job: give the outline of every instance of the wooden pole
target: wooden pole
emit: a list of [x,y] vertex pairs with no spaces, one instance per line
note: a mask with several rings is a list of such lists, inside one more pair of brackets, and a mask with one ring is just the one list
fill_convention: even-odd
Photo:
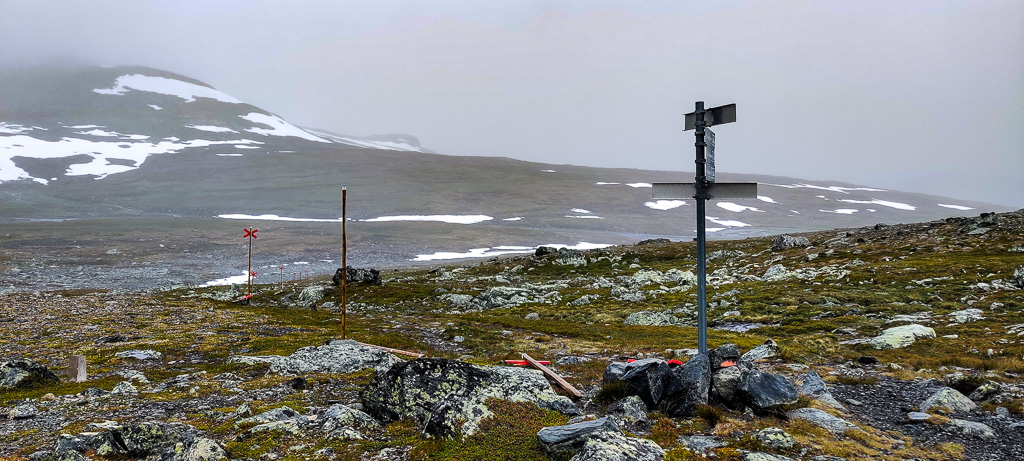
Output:
[[356,343],[363,346],[371,347],[384,350],[389,352],[420,358],[424,356],[423,354],[397,349],[365,343]]
[[577,398],[582,398],[582,393],[570,384],[563,378],[559,375],[534,359],[525,353],[522,353],[522,358],[541,371],[547,376],[554,380],[564,389]]
[[251,266],[252,244],[252,226],[249,229],[249,245],[248,266],[247,277],[248,283],[247,294],[247,298],[251,297],[251,284],[252,276]]
[[347,264],[347,187],[342,187],[342,242],[343,246],[342,251],[342,295],[341,299],[342,305],[342,339],[346,339],[346,317],[347,311],[346,294]]

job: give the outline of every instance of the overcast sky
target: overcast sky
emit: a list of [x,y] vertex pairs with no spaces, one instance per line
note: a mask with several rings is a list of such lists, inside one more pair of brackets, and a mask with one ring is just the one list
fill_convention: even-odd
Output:
[[699,99],[711,106],[738,103],[738,123],[716,127],[719,171],[784,175],[820,181],[835,180],[1024,207],[1024,3],[1020,1],[680,1],[325,1],[0,1],[0,66],[70,62],[149,65],[190,76],[298,124],[354,135],[405,133],[417,136],[426,147],[445,154],[502,156],[553,163],[693,171],[693,132],[682,133],[683,114]]

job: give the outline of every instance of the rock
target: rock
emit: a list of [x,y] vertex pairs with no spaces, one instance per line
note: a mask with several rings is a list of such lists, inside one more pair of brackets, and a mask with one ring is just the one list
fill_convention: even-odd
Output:
[[134,396],[139,393],[138,389],[128,381],[122,381],[113,388],[111,392],[112,395]]
[[323,419],[323,431],[330,432],[337,428],[344,427],[351,427],[363,429],[379,428],[379,424],[369,415],[363,412],[344,405],[336,404],[329,407],[318,420]]
[[298,420],[285,420],[283,421],[273,421],[257,425],[245,431],[239,438],[244,438],[263,433],[272,432],[294,435],[298,435],[301,431]]
[[731,409],[741,409],[743,405],[739,391],[744,381],[746,369],[741,366],[734,366],[720,369],[714,373],[711,382],[710,399],[720,403]]
[[[345,271],[347,278],[345,279],[346,283],[352,282],[357,283],[363,283],[373,285],[382,285],[382,281],[379,270],[375,269],[364,269],[360,268],[346,267]],[[338,268],[332,278],[333,285],[340,285],[342,281],[342,269]]]
[[983,312],[981,309],[973,308],[966,309],[952,312],[948,316],[953,318],[953,322],[959,324],[976,321],[984,319]]
[[977,404],[953,388],[945,387],[937,391],[920,404],[920,411],[927,413],[929,409],[938,407],[946,409],[953,412],[966,412],[971,411],[977,408]]
[[307,389],[308,385],[308,381],[303,377],[295,377],[284,384],[294,390],[303,390]]
[[783,280],[792,277],[796,275],[794,272],[788,271],[786,269],[782,264],[777,264],[770,267],[763,275],[763,279],[766,281],[774,281]]
[[532,312],[523,317],[525,318],[523,319],[530,320],[537,320],[540,318],[538,313],[534,312]]
[[326,439],[331,440],[364,440],[365,438],[361,433],[350,427],[344,426],[333,429],[327,436]]
[[988,399],[999,393],[1001,390],[1001,384],[991,380],[986,380],[968,396],[969,399],[976,402],[980,402]]
[[447,437],[460,434],[466,436],[478,431],[480,421],[493,414],[486,408],[486,401],[491,398],[520,402],[532,402],[541,408],[559,411],[565,414],[576,415],[582,413],[569,398],[556,394],[542,373],[537,370],[507,367],[483,367],[452,360],[431,358],[399,363],[385,372],[378,372],[360,394],[367,413],[379,420],[388,422],[411,417],[424,425],[426,435]]
[[96,340],[94,343],[98,345],[115,343],[128,341],[128,338],[126,336],[119,334],[104,336]]
[[846,413],[846,408],[836,399],[835,399],[827,389],[826,383],[822,379],[817,373],[812,370],[807,372],[801,385],[798,389],[798,394],[812,397],[827,405],[840,410]]
[[743,461],[796,461],[793,458],[761,452],[751,452],[743,454]]
[[104,433],[104,440],[95,451],[103,457],[127,456],[140,458],[155,455],[183,440],[182,435],[172,430],[170,426],[159,422],[149,421],[119,429],[115,429]]
[[930,414],[922,412],[910,412],[906,415],[909,422],[914,423],[926,422],[931,418]]
[[610,293],[611,297],[619,301],[632,302],[640,302],[646,300],[646,295],[644,291],[640,290],[631,290],[630,288],[621,286],[616,286],[611,289]]
[[671,387],[671,383],[675,377],[665,361],[659,358],[652,358],[635,361],[627,364],[624,373],[620,379],[626,383],[626,395],[636,395],[651,409],[656,408],[667,387]]
[[666,238],[654,238],[652,239],[647,239],[640,241],[635,245],[639,246],[652,245],[657,245],[666,244],[670,243],[670,240]]
[[464,294],[448,293],[442,295],[437,298],[439,301],[448,303],[453,307],[459,310],[469,310],[475,307],[474,299],[472,295]]
[[553,247],[541,246],[535,250],[534,257],[542,257],[550,255],[557,254],[559,250]]
[[712,371],[716,371],[722,368],[725,363],[730,362],[733,366],[739,362],[741,354],[739,348],[735,344],[727,343],[709,351],[708,352],[708,357]]
[[537,438],[545,452],[556,456],[580,451],[586,443],[587,439],[596,432],[621,432],[612,418],[605,417],[600,419],[559,426],[546,427],[537,432]]
[[858,364],[867,365],[871,365],[878,364],[879,360],[873,356],[859,356],[856,360]]
[[666,381],[664,394],[658,407],[663,413],[671,417],[685,417],[696,416],[697,405],[707,405],[711,383],[711,366],[707,354],[697,354],[682,366],[671,370],[676,379]]
[[714,436],[698,435],[693,435],[691,436],[680,436],[677,440],[678,443],[699,455],[706,456],[714,449],[725,447],[728,443]]
[[606,385],[614,383],[622,380],[622,376],[626,371],[627,362],[611,362],[606,368],[603,374],[603,384]]
[[618,432],[598,432],[588,439],[582,451],[570,459],[570,461],[660,461],[664,459],[664,451],[654,442],[647,439],[627,437]]
[[697,277],[692,271],[683,271],[673,268],[665,272],[665,277],[667,281],[683,285],[697,285]]
[[29,387],[44,386],[57,384],[61,381],[54,373],[44,366],[33,360],[28,359],[3,362],[0,366],[0,389],[31,388]]
[[583,356],[564,356],[558,358],[554,364],[560,366],[587,363],[591,361],[591,359],[587,357]]
[[633,285],[641,287],[652,284],[664,284],[666,280],[661,272],[659,271],[647,269],[642,269],[633,274],[631,281]]
[[272,422],[295,420],[304,424],[309,419],[287,406],[275,408],[251,417],[240,420],[235,423],[235,427],[239,427],[248,424],[255,424],[259,425]]
[[792,248],[802,247],[806,247],[810,245],[809,240],[805,237],[796,237],[786,234],[773,237],[771,248],[774,251],[780,251]]
[[162,353],[154,350],[129,350],[115,353],[114,356],[121,358],[130,358],[140,360],[158,360],[162,358]]
[[323,346],[312,346],[301,348],[289,356],[236,356],[229,359],[228,363],[244,363],[249,364],[270,363],[270,373],[289,375],[301,375],[315,373],[337,373],[344,374],[371,368],[379,372],[385,371],[396,364],[402,362],[398,357],[380,349],[360,345],[354,341],[342,341],[334,340]]
[[842,435],[846,430],[856,429],[856,426],[843,419],[831,415],[819,409],[811,408],[801,408],[787,412],[787,416],[791,419],[798,419],[805,420],[825,429],[837,435]]
[[670,314],[662,312],[647,311],[633,312],[622,322],[626,325],[666,326],[677,325],[682,323],[678,318]]
[[880,350],[900,348],[908,346],[919,339],[935,338],[936,336],[934,329],[918,324],[911,324],[891,328],[884,330],[881,335],[870,340],[869,344],[874,348]]
[[796,403],[798,399],[798,395],[796,387],[782,376],[753,370],[747,373],[740,389],[741,394],[745,402],[757,412],[768,412],[777,411],[788,405]]
[[31,403],[26,403],[17,404],[13,409],[9,411],[8,416],[9,419],[25,419],[32,418],[38,415],[39,412],[37,407]]
[[646,429],[650,426],[650,421],[647,414],[648,410],[643,401],[637,396],[629,396],[611,404],[607,409],[607,413],[615,422],[619,427]]
[[783,429],[774,427],[768,427],[760,431],[755,434],[755,439],[765,446],[777,450],[784,450],[792,448],[796,445],[795,439]]
[[953,418],[944,424],[945,427],[961,432],[964,436],[982,439],[991,439],[996,437],[995,431],[989,426],[983,423],[963,420]]
[[740,357],[740,361],[748,365],[748,366],[757,360],[765,359],[774,357],[782,350],[773,340],[769,339],[764,343],[756,347],[745,353]]
[[224,449],[215,441],[204,437],[196,437],[186,444],[184,449],[180,455],[174,457],[174,461],[208,461],[228,459],[228,456]]
[[296,302],[299,306],[306,307],[315,307],[323,298],[326,287],[319,285],[311,285],[302,289]]
[[565,248],[560,248],[557,252],[557,256],[553,262],[555,265],[572,266],[587,266],[587,260],[581,251]]

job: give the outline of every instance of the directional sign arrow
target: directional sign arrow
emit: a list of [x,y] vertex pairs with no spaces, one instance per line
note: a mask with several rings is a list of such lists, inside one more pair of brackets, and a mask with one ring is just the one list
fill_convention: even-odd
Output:
[[[708,199],[722,199],[753,198],[757,198],[757,183],[709,183],[706,187]],[[696,183],[653,183],[652,199],[670,199],[675,200],[695,198],[696,192]]]
[[[708,127],[728,123],[736,122],[736,104],[729,104],[705,110],[705,126]],[[697,115],[696,111],[691,113],[685,114],[684,131],[692,130],[696,128]]]

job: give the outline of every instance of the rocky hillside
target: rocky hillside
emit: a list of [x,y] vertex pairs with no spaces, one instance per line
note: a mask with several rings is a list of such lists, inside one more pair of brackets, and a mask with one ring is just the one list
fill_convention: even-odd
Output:
[[[0,294],[0,416],[0,458],[9,459],[459,459],[665,460],[1014,459],[1024,458],[1024,210],[1013,213],[710,243],[709,252],[710,354],[696,354],[693,244],[654,240],[590,251],[539,249],[534,254],[492,259],[477,265],[384,273],[381,281],[371,271],[353,272],[344,320],[339,288],[329,280],[257,285],[249,305],[234,303],[246,287],[183,289],[148,294],[81,290]],[[581,394],[577,396],[534,369],[503,364],[524,354],[545,362]],[[70,380],[66,370],[70,355],[85,356],[87,380]]]

